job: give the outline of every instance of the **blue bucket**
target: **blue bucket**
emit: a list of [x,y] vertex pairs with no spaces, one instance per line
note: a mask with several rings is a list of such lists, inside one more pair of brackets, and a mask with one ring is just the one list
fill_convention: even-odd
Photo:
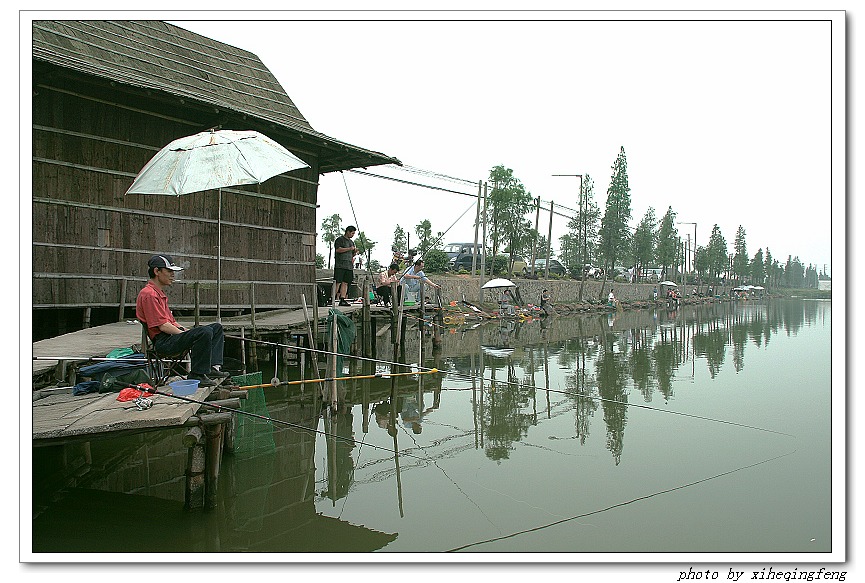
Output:
[[169,383],[169,387],[172,389],[172,393],[177,396],[186,396],[195,393],[199,385],[200,381],[196,379],[192,379],[188,380],[179,380]]

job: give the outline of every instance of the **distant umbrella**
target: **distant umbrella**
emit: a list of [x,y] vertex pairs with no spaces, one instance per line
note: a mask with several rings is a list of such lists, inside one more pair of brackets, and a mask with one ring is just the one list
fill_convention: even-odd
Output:
[[663,281],[659,283],[659,285],[664,286],[678,287],[678,285],[674,282],[667,280],[668,281]]
[[515,287],[515,284],[509,280],[504,278],[495,278],[485,283],[482,287],[482,289],[487,289],[507,287]]

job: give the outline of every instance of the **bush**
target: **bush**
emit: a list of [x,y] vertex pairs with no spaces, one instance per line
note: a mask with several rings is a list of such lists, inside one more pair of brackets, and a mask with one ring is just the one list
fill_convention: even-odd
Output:
[[424,267],[425,271],[436,273],[447,271],[448,267],[449,257],[445,252],[435,249],[427,251],[423,258],[425,265]]
[[320,253],[316,253],[315,263],[315,267],[318,269],[322,269],[324,268],[325,260],[324,256]]

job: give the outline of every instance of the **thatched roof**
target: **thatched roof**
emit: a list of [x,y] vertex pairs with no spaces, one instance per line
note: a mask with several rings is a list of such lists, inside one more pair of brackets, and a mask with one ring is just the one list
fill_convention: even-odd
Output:
[[394,158],[342,142],[315,131],[289,97],[278,81],[256,55],[161,21],[69,21],[33,21],[33,59],[136,88],[163,93],[272,123],[310,139],[320,148],[320,173],[399,162]]

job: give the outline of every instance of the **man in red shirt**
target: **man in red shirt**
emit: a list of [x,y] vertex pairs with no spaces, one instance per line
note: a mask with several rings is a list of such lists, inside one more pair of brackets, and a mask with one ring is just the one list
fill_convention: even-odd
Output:
[[220,370],[223,361],[224,335],[221,324],[217,323],[186,329],[178,324],[168,306],[168,299],[164,290],[171,286],[175,279],[176,272],[183,269],[174,264],[172,257],[168,255],[153,255],[148,262],[148,274],[150,279],[145,287],[139,292],[136,302],[136,318],[147,326],[147,332],[157,352],[164,354],[179,354],[191,348],[191,371],[187,378],[200,380],[200,386],[215,386],[220,378],[227,378],[231,374]]

